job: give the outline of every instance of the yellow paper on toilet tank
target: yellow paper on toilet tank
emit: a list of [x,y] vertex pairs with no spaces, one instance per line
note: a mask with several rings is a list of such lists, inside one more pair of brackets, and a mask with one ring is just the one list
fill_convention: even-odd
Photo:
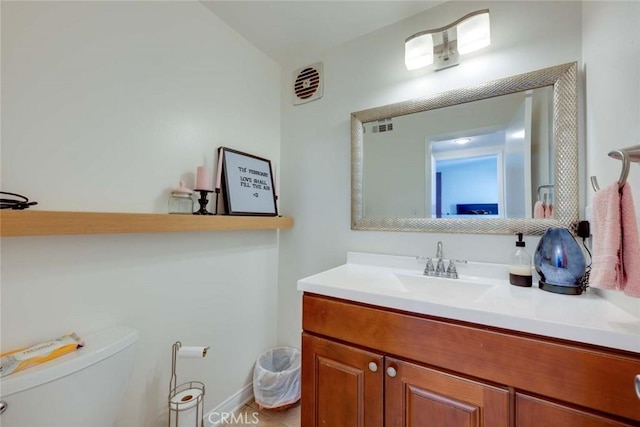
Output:
[[0,377],[4,377],[8,375],[48,361],[64,355],[84,346],[84,342],[74,333],[63,336],[52,341],[38,344],[28,348],[25,348],[1,354],[0,369]]

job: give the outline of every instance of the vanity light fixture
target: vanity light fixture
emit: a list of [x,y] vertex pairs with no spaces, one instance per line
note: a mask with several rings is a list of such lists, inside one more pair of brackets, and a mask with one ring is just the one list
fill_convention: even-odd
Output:
[[444,27],[419,32],[405,39],[405,64],[408,70],[414,70],[435,63],[435,71],[458,65],[460,56],[484,48],[490,44],[490,26],[489,9],[483,9],[468,14]]

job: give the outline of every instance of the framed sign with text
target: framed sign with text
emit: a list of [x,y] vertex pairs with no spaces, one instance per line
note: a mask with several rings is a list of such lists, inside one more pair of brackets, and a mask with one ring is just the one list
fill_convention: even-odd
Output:
[[270,160],[224,147],[220,147],[218,153],[221,157],[222,173],[222,190],[225,209],[228,215],[249,215],[278,216],[272,169]]

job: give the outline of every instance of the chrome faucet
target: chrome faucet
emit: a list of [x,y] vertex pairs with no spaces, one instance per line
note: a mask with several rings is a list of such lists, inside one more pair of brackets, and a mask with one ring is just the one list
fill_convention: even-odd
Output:
[[439,277],[442,277],[446,276],[446,271],[444,266],[443,255],[443,245],[441,241],[437,241],[437,250],[436,254],[437,264],[435,268],[435,275]]
[[[457,279],[458,275],[454,260],[450,258],[448,266],[445,270],[443,254],[443,243],[440,241],[438,241],[435,259],[436,259],[436,264],[435,268],[432,258],[427,258],[427,262],[424,271],[424,275],[429,276],[445,277],[448,278]],[[466,263],[466,260],[455,260],[459,262]]]
[[443,255],[443,245],[441,241],[437,241],[437,248],[435,260],[436,264],[434,268],[434,260],[431,258],[427,258],[427,262],[424,271],[424,275],[431,276],[446,277],[446,271],[444,266]]
[[434,266],[431,258],[427,258],[427,262],[423,274],[427,276],[434,276],[435,274],[435,268]]
[[447,270],[446,275],[448,278],[457,279],[458,275],[456,267],[452,258],[450,261],[449,259],[449,264]]

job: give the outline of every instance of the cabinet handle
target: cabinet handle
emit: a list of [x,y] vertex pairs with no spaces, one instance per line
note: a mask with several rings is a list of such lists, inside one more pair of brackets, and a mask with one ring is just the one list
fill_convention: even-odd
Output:
[[396,369],[390,366],[390,367],[387,368],[387,372],[388,376],[392,378],[396,377],[397,373]]
[[372,361],[373,362],[369,362],[368,366],[370,371],[373,372],[377,372],[378,368],[378,365],[376,363]]
[[635,376],[635,382],[634,380],[635,387],[635,391],[638,398],[639,400],[640,398],[640,374],[639,374]]

